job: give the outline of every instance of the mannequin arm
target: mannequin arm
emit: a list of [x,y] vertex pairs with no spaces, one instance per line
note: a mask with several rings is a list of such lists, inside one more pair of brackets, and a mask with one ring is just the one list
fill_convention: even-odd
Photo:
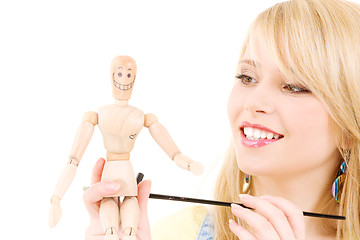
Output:
[[59,220],[61,216],[61,212],[60,201],[69,187],[73,180],[76,174],[77,167],[93,135],[94,127],[97,123],[97,114],[93,112],[85,113],[83,120],[78,130],[71,150],[69,159],[67,165],[63,171],[53,192],[51,199],[51,207],[49,219],[49,223],[50,227],[55,227]]
[[153,114],[145,114],[145,122],[144,126],[150,129],[149,130],[151,135],[158,144],[164,151],[179,167],[189,171],[196,175],[200,175],[203,171],[203,167],[201,163],[194,161],[188,157],[182,154],[178,147],[177,147],[175,143],[168,132],[162,124],[158,122],[157,117]]

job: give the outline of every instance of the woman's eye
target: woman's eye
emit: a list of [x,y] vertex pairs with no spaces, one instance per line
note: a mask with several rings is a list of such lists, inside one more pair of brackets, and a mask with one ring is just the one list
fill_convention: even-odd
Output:
[[122,73],[118,73],[118,77],[122,77]]
[[235,77],[238,78],[243,84],[247,85],[252,83],[256,83],[256,80],[249,76],[242,74],[240,74]]
[[285,85],[284,85],[283,89],[291,93],[311,93],[309,92],[311,91],[306,88],[302,86],[292,85],[294,84],[287,84]]
[[131,76],[131,74],[128,74],[127,77],[130,78]]

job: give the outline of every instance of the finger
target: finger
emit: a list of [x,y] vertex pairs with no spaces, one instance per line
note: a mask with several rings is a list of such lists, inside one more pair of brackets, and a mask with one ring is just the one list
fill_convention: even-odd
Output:
[[137,197],[140,209],[141,215],[139,226],[150,229],[150,227],[148,219],[148,213],[147,209],[148,201],[150,193],[151,185],[151,181],[149,180],[145,180],[141,182],[138,187],[138,197]]
[[98,182],[84,192],[83,196],[83,200],[90,216],[92,217],[96,217],[99,215],[99,211],[100,201],[106,196],[108,196],[114,194],[120,190],[120,184],[119,184],[115,182]]
[[250,226],[253,231],[253,235],[255,235],[257,239],[279,239],[279,236],[268,220],[263,216],[249,209],[244,208],[237,204],[232,204],[231,206],[231,210],[233,214],[243,220]]
[[100,158],[96,163],[94,166],[92,171],[91,184],[92,185],[98,182],[100,182],[102,174],[103,169],[105,164],[105,160],[102,158]]
[[277,207],[264,199],[258,197],[254,197],[250,195],[242,194],[240,197],[240,201],[246,206],[255,209],[257,213],[261,215],[266,218],[280,237],[282,239],[295,239],[295,236],[290,224],[288,221],[287,217],[282,210]]
[[275,206],[283,211],[283,212],[288,219],[288,221],[293,231],[296,238],[297,239],[305,239],[305,224],[304,219],[303,212],[292,203],[289,201],[285,199],[277,197],[269,196],[263,196],[262,198],[268,201]]
[[85,240],[104,240],[104,232],[102,224],[99,218],[95,219],[90,219],[89,225],[87,227],[85,231]]
[[145,180],[141,182],[138,187],[138,200],[140,208],[142,208],[146,209],[150,193],[151,185],[151,181],[149,180]]
[[253,235],[243,227],[235,222],[234,220],[229,220],[229,226],[231,231],[240,239],[252,240],[256,240],[255,236]]

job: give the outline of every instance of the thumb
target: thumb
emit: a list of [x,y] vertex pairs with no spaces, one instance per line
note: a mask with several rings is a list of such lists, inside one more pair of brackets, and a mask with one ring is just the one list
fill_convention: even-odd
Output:
[[140,223],[141,225],[145,224],[148,225],[148,214],[147,209],[148,201],[150,193],[151,187],[151,181],[149,180],[145,180],[141,182],[138,187],[138,202],[140,209],[141,216]]
[[149,180],[145,180],[141,182],[138,187],[138,200],[140,209],[142,209],[146,210],[151,188],[151,181]]

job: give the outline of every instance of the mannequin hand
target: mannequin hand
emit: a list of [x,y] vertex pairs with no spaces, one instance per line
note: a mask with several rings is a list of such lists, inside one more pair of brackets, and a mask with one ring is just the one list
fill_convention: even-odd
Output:
[[[101,158],[94,166],[92,174],[91,187],[84,192],[83,199],[87,210],[90,217],[90,222],[88,227],[85,233],[85,240],[104,240],[104,232],[100,218],[99,213],[100,205],[100,201],[106,196],[111,195],[119,191],[121,187],[119,184],[111,182],[100,182],[105,160]],[[151,184],[150,180],[143,180],[138,186],[138,195],[137,197],[140,209],[140,220],[139,225],[137,231],[137,240],[151,240],[150,225],[148,220],[147,209],[147,203],[150,192]],[[121,230],[120,233],[120,240],[121,238]],[[121,226],[118,227],[121,229]]]
[[290,202],[282,198],[278,197],[265,196],[263,197],[255,197],[243,194],[245,195],[240,195],[240,199],[241,203],[248,207],[255,209],[255,211],[247,209],[235,204],[232,205],[232,210],[233,214],[246,222],[253,231],[249,231],[232,220],[229,221],[230,230],[240,239],[247,239],[251,240],[260,239],[272,239],[301,240],[305,239],[305,228],[303,212]]
[[174,158],[174,162],[177,164],[175,165],[179,166],[179,167],[189,171],[196,175],[199,175],[203,173],[204,169],[203,170],[203,166],[201,163],[197,162],[194,161],[185,155],[181,154],[177,154]]
[[52,228],[56,226],[60,219],[62,214],[62,212],[60,204],[60,198],[54,195],[53,195],[51,199],[51,205],[49,217],[49,226]]

